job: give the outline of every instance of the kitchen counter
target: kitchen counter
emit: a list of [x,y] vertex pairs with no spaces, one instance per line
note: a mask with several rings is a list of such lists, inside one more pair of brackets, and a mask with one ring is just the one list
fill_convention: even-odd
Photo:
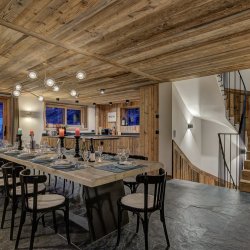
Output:
[[[86,147],[89,148],[90,144],[90,139],[93,138],[93,141],[94,147],[97,151],[99,145],[102,140],[103,144],[103,151],[108,153],[112,153],[116,154],[119,147],[129,148],[130,152],[130,155],[141,156],[145,156],[141,153],[141,149],[143,151],[141,148],[140,141],[140,135],[138,134],[115,135],[116,136],[108,135],[86,135],[86,134],[81,136],[81,138],[85,138],[86,142]],[[52,147],[56,147],[57,146],[58,136],[43,136],[42,139],[42,143],[46,143]],[[69,149],[75,148],[75,139],[74,135],[67,135],[69,136],[65,136],[65,146],[68,150]],[[80,149],[82,143],[80,139]]]
[[[84,138],[88,140],[92,138],[95,140],[100,140],[113,139],[117,139],[123,137],[138,137],[141,135],[139,134],[132,134],[116,135],[88,135],[84,134],[86,135],[81,135],[81,138]],[[71,139],[75,139],[74,135],[66,135],[65,138]],[[59,138],[58,137],[58,136],[43,135],[43,137]]]

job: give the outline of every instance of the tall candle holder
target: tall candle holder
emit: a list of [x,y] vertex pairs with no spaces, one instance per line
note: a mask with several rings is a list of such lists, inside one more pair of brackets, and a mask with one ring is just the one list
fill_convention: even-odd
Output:
[[80,152],[79,143],[80,136],[75,136],[76,143],[75,144],[75,153],[74,157],[77,158],[79,158],[80,157],[79,150]]
[[30,144],[30,149],[33,150],[35,149],[35,145],[34,136],[32,135],[29,136],[31,137]]
[[17,134],[18,140],[18,150],[22,150],[23,149],[22,144],[22,135],[21,134]]
[[60,137],[59,136],[60,140],[61,154],[63,159],[66,159],[66,157],[63,153],[64,143],[64,138],[66,137]]

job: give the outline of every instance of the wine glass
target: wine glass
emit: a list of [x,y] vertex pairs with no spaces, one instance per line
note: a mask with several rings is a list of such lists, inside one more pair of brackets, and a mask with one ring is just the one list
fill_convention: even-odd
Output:
[[99,146],[98,147],[98,153],[99,155],[98,162],[102,162],[102,158],[103,146],[101,145]]
[[88,150],[84,150],[83,153],[83,159],[85,163],[84,166],[87,167],[88,167],[88,163],[90,156],[90,152]]
[[129,148],[126,148],[125,151],[125,156],[124,154],[125,158],[125,161],[128,161],[129,156],[130,152]]
[[123,151],[124,149],[121,147],[120,146],[117,150],[117,153],[119,160],[120,163],[122,159]]

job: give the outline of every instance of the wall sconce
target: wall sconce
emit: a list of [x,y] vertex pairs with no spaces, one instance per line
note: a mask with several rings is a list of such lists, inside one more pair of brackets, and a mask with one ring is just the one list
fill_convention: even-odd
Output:
[[32,116],[33,118],[33,112],[27,111],[25,113],[25,117],[31,118]]
[[20,116],[24,118],[39,118],[40,116],[40,112],[32,111],[20,111]]
[[193,124],[188,124],[188,129],[192,129],[193,128]]

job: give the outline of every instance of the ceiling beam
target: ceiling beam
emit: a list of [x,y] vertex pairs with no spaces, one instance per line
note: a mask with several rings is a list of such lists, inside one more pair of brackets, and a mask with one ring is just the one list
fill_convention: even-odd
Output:
[[108,59],[105,57],[95,53],[91,53],[83,49],[81,49],[73,45],[66,42],[61,42],[54,39],[37,33],[20,26],[5,21],[1,19],[0,21],[0,25],[16,31],[29,36],[40,40],[44,42],[59,46],[65,49],[70,50],[88,57],[96,59],[114,66],[122,69],[125,71],[133,73],[158,82],[163,82],[164,80],[146,73],[133,67],[134,68],[118,63],[115,61]]

